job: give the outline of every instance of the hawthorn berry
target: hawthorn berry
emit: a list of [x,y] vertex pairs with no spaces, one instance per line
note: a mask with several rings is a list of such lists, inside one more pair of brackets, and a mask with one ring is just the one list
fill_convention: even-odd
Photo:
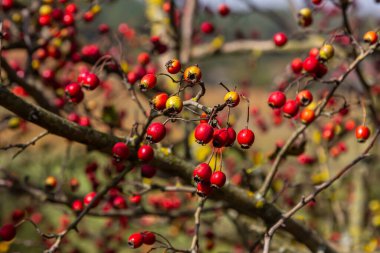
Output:
[[205,23],[204,21],[201,25],[201,31],[206,34],[211,34],[214,30],[214,25],[210,22],[205,21]]
[[77,178],[74,177],[70,179],[70,183],[69,183],[71,191],[75,192],[76,191],[77,191],[80,185],[80,184]]
[[157,80],[157,79],[155,75],[153,74],[147,74],[143,76],[140,82],[140,86],[139,86],[141,91],[145,91],[149,89],[151,89],[156,86]]
[[129,197],[129,201],[134,204],[139,204],[141,201],[141,195],[134,195]]
[[201,123],[195,128],[194,135],[197,143],[198,143],[203,145],[208,143],[212,140],[214,132],[214,130],[212,126],[207,123]]
[[268,98],[268,105],[272,108],[281,108],[286,102],[286,96],[283,92],[279,91],[275,91],[271,93]]
[[91,125],[91,121],[89,117],[85,116],[81,116],[79,120],[79,123],[77,123],[81,126],[86,127],[90,127]]
[[45,188],[50,191],[55,189],[55,188],[57,185],[57,179],[53,176],[48,176],[45,180]]
[[223,129],[216,129],[213,134],[213,139],[212,143],[215,148],[222,148],[228,142],[229,138],[229,136],[226,128],[221,128]]
[[315,118],[315,114],[314,110],[308,109],[309,108],[304,108],[306,109],[303,109],[300,115],[300,119],[303,124],[308,124],[312,122]]
[[230,9],[228,5],[224,3],[223,3],[219,5],[218,9],[218,13],[223,17],[227,16],[230,12]]
[[238,105],[240,101],[240,97],[238,93],[235,91],[231,91],[229,92],[224,96],[224,100],[227,104],[230,107],[234,107]]
[[16,235],[16,228],[14,224],[6,224],[1,227],[0,228],[0,241],[10,241],[14,239]]
[[240,130],[237,136],[237,140],[241,147],[241,148],[246,149],[250,148],[254,142],[255,138],[253,131],[247,128]]
[[370,130],[367,126],[363,125],[359,125],[358,127],[357,125],[355,132],[357,141],[361,143],[366,141],[369,138],[370,134]]
[[296,58],[292,60],[291,64],[291,68],[294,74],[298,74],[302,72],[303,66],[303,62],[301,58]]
[[302,8],[298,13],[298,24],[302,27],[307,27],[311,25],[313,20],[312,15],[312,13],[311,9],[307,8]]
[[186,68],[183,75],[184,80],[188,82],[193,83],[199,82],[202,76],[202,74],[201,70],[198,66],[194,65]]
[[141,166],[141,176],[145,178],[150,178],[154,177],[154,174],[155,176],[157,170],[156,167],[153,166],[148,164],[145,164]]
[[273,40],[274,44],[278,47],[282,47],[283,46],[287,43],[288,39],[285,33],[281,32],[278,33],[277,33],[273,36]]
[[212,174],[210,179],[211,187],[219,188],[223,187],[226,181],[226,177],[224,173],[221,171],[217,171]]
[[89,90],[93,90],[97,88],[99,86],[100,82],[100,81],[97,75],[93,73],[89,72],[82,72],[78,77],[78,83],[79,83],[85,88]]
[[294,100],[287,100],[283,107],[282,108],[282,112],[283,112],[285,117],[290,118],[296,116],[299,110],[299,108],[298,103]]
[[124,160],[128,158],[130,154],[130,152],[128,146],[123,142],[117,142],[119,143],[115,143],[112,149],[112,153],[114,158],[118,161],[120,160]]
[[308,90],[303,90],[299,92],[296,97],[296,102],[301,106],[307,106],[313,101],[313,97],[311,92]]
[[165,66],[167,70],[170,74],[177,74],[181,69],[181,64],[179,60],[177,59],[172,59],[168,61],[165,65]]
[[[97,194],[96,192],[91,192],[87,194],[86,194],[83,201],[85,206],[88,206],[90,204]],[[99,204],[100,200],[96,200],[98,201],[94,202],[93,207],[92,205],[93,208],[97,206]]]
[[327,128],[323,130],[322,133],[322,138],[328,141],[330,141],[334,138],[335,134],[334,129],[332,128]]
[[142,161],[148,162],[154,158],[154,151],[152,147],[148,145],[142,145],[138,150],[138,158]]
[[197,165],[194,170],[193,173],[193,178],[196,183],[203,181],[209,181],[212,174],[212,170],[210,166],[206,163],[202,163],[198,165]]
[[149,53],[143,52],[139,54],[137,58],[137,60],[140,64],[144,66],[148,64],[150,61],[150,55],[148,54]]
[[149,231],[144,231],[143,233],[142,231],[143,243],[147,245],[151,245],[155,243],[156,242],[156,238],[155,234]]
[[143,243],[143,237],[141,233],[135,233],[131,235],[128,240],[128,245],[132,248],[139,248]]
[[375,44],[378,40],[378,36],[377,32],[373,31],[369,31],[364,34],[363,39],[365,42],[370,44],[371,45]]
[[318,60],[314,57],[307,57],[303,62],[303,67],[306,72],[311,73],[315,73],[317,69],[319,64]]
[[113,199],[112,204],[112,206],[117,209],[125,209],[127,208],[127,204],[125,199],[121,196],[117,196]]
[[127,80],[129,84],[133,85],[138,80],[138,76],[136,72],[132,71],[128,72],[127,76]]
[[4,11],[8,11],[9,10],[13,7],[14,3],[14,1],[12,0],[2,0],[1,2],[1,6]]
[[207,181],[202,181],[197,184],[197,194],[202,197],[206,197],[207,196],[212,192],[212,188],[209,182]]
[[236,139],[236,131],[231,127],[227,127],[228,140],[225,145],[227,147],[229,147],[233,145]]
[[164,93],[160,93],[153,98],[150,103],[151,103],[152,108],[159,111],[164,110],[166,107],[166,103],[168,99],[168,94]]
[[67,12],[63,15],[62,20],[63,25],[68,26],[70,26],[74,25],[75,21],[75,18],[73,14]]
[[82,90],[80,85],[77,83],[70,83],[65,87],[65,91],[66,95],[69,99],[69,101],[74,103],[78,103],[82,101],[84,97],[84,94]]
[[319,51],[319,58],[325,61],[326,61],[330,59],[334,56],[334,47],[330,44],[326,44],[322,46],[322,47]]
[[160,142],[165,136],[166,134],[166,128],[164,124],[159,122],[155,122],[151,124],[150,124],[146,131],[146,139],[151,142],[156,143]]
[[322,0],[312,0],[312,3],[316,5],[320,5],[322,2]]
[[83,209],[83,202],[80,200],[77,200],[73,201],[73,202],[71,206],[72,210],[76,212],[81,212]]
[[182,111],[183,105],[182,99],[178,96],[172,96],[168,98],[165,105],[166,106],[166,110],[168,114],[176,114],[181,112]]
[[13,223],[17,223],[21,221],[25,216],[25,211],[20,209],[17,209],[13,210],[13,211],[11,215]]

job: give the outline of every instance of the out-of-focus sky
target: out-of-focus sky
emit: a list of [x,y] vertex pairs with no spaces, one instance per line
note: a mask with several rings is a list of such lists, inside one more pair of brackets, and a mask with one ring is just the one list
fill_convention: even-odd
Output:
[[[233,10],[240,11],[247,9],[245,2],[250,2],[255,4],[258,8],[269,9],[267,8],[274,9],[279,9],[288,8],[288,0],[198,0],[202,5],[206,5],[212,9],[217,8],[218,4],[223,3],[223,2],[229,5]],[[375,0],[355,0],[358,7],[358,15],[362,16],[367,15],[380,16],[380,3],[376,3]],[[292,0],[296,6],[296,7],[300,7],[305,6],[305,2],[310,2],[310,0]],[[330,0],[324,0],[328,5],[331,4]]]

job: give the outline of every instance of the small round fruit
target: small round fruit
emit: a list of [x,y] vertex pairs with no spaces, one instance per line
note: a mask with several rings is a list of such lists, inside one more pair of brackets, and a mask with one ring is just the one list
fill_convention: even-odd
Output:
[[326,61],[330,59],[334,56],[334,47],[330,44],[326,44],[322,46],[322,47],[319,51],[319,58],[325,61]]
[[273,40],[274,44],[278,47],[282,47],[283,46],[287,43],[288,39],[285,33],[281,32],[278,33],[277,33],[273,36]]
[[203,22],[201,25],[201,31],[206,34],[211,34],[214,30],[214,25],[211,23],[206,21],[207,22]]
[[132,71],[128,72],[127,76],[127,80],[129,84],[133,85],[138,79],[138,76],[136,72]]
[[238,93],[235,91],[231,91],[229,92],[224,96],[224,100],[227,104],[230,107],[234,107],[238,105],[240,101],[240,97]]
[[[97,195],[96,192],[91,192],[87,194],[86,194],[83,201],[86,207],[87,206],[92,202],[92,201],[95,197]],[[93,207],[92,205],[93,208],[97,206],[99,204],[99,200],[95,201],[97,202],[94,202]]]
[[311,25],[313,20],[312,15],[312,13],[311,9],[307,8],[302,8],[298,13],[298,24],[302,27],[307,27]]
[[229,136],[226,128],[221,128],[223,129],[216,129],[213,134],[213,141],[212,143],[215,148],[222,148],[228,142],[229,138]]
[[10,241],[14,239],[16,235],[16,228],[14,224],[4,224],[0,229],[0,241]]
[[143,237],[141,233],[135,233],[131,235],[128,240],[128,245],[132,248],[139,248],[143,243]]
[[75,103],[79,103],[83,99],[84,95],[80,85],[77,83],[69,83],[65,88],[65,92],[70,101]]
[[148,54],[149,53],[143,52],[139,54],[137,58],[137,60],[140,64],[144,66],[148,64],[150,61],[150,55]]
[[223,17],[227,16],[230,12],[230,9],[228,5],[224,3],[223,3],[219,5],[218,9],[218,13]]
[[47,190],[51,190],[55,189],[55,188],[57,185],[57,179],[53,176],[48,176],[45,180],[45,187]]
[[370,44],[371,45],[375,44],[378,40],[378,34],[374,31],[369,31],[364,34],[363,39],[365,42]]
[[194,65],[186,68],[183,75],[184,80],[188,82],[194,83],[199,82],[202,76],[201,70],[198,66]]
[[367,126],[363,125],[359,125],[361,126],[357,126],[355,132],[357,141],[361,143],[366,141],[369,137],[370,135],[370,130]]
[[285,117],[290,118],[291,118],[297,115],[299,108],[298,103],[294,100],[287,100],[285,104],[282,109],[283,112]]
[[268,98],[268,105],[272,108],[281,108],[286,102],[286,96],[283,92],[279,91],[275,91],[271,93]]
[[151,142],[156,143],[160,142],[165,136],[166,134],[166,129],[164,124],[159,122],[155,122],[151,124],[150,124],[146,132],[146,139]]
[[208,143],[212,140],[214,132],[214,130],[212,126],[207,123],[201,123],[195,128],[194,135],[197,142],[198,143],[204,145]]
[[127,204],[125,198],[121,196],[116,196],[113,200],[112,202],[112,206],[117,209],[125,209],[127,208]]
[[315,73],[318,67],[319,62],[318,61],[315,57],[308,57],[304,60],[303,65],[303,67],[306,72],[311,73]]
[[303,109],[300,115],[300,119],[303,124],[310,124],[315,118],[315,114],[314,110],[313,110],[306,108],[304,109]]
[[128,158],[130,153],[128,146],[123,142],[117,142],[119,143],[115,143],[112,149],[112,153],[114,158],[118,160],[124,160]]
[[217,171],[213,173],[210,179],[211,187],[219,188],[223,187],[226,181],[226,177],[224,173],[221,171]]
[[212,170],[210,166],[206,163],[202,163],[195,167],[195,168],[193,172],[193,177],[194,181],[198,183],[198,182],[205,181],[209,181],[212,174]]
[[168,94],[164,93],[161,93],[157,95],[151,100],[151,104],[153,108],[154,109],[158,111],[164,110],[166,107],[166,103],[168,99]]
[[202,181],[197,184],[197,194],[202,197],[206,197],[207,196],[212,192],[212,188],[209,182],[205,181]]
[[141,176],[145,178],[150,178],[154,177],[157,171],[156,167],[153,166],[148,164],[145,164],[141,166]]
[[181,64],[179,60],[177,59],[172,59],[168,61],[165,65],[165,66],[167,70],[170,74],[177,74],[181,69]]
[[156,86],[157,80],[157,79],[155,75],[153,74],[147,74],[141,79],[140,83],[140,87],[139,85],[141,91],[145,91],[149,89],[151,89]]
[[138,157],[141,161],[145,161],[146,162],[151,161],[154,157],[154,151],[152,147],[148,145],[142,145],[138,150]]
[[229,147],[233,145],[236,139],[236,131],[231,127],[227,127],[228,139],[227,143],[224,145],[227,147]]
[[73,201],[73,202],[71,206],[72,210],[76,212],[81,212],[83,209],[83,202],[80,200],[77,200]]
[[320,5],[322,2],[322,0],[312,0],[312,3],[316,5]]
[[311,92],[308,90],[302,90],[297,94],[296,99],[297,103],[301,106],[307,106],[313,101],[313,97]]
[[301,58],[296,58],[292,60],[291,64],[291,68],[294,74],[300,74],[302,72],[303,66],[303,62]]
[[89,72],[87,72],[81,83],[83,87],[84,87],[89,90],[93,90],[97,88],[99,86],[100,82],[100,81],[97,75],[93,73]]
[[141,195],[132,195],[134,196],[130,196],[129,201],[134,204],[139,204],[141,201],[141,197],[142,199]]
[[176,114],[181,112],[183,107],[183,103],[181,98],[178,96],[172,96],[168,98],[165,105],[166,107],[167,112],[170,114]]
[[240,130],[237,136],[237,140],[241,147],[241,148],[246,149],[250,148],[254,142],[255,138],[253,131],[247,128]]
[[143,233],[142,231],[143,243],[147,245],[151,245],[155,243],[156,242],[156,238],[155,234],[149,231],[144,231]]

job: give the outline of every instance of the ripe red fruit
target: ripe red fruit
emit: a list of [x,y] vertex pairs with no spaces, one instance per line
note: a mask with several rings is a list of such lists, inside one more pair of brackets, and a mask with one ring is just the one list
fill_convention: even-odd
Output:
[[212,140],[214,132],[213,127],[207,123],[201,123],[195,128],[194,135],[195,136],[197,143],[198,143],[203,145],[208,143]]
[[153,166],[148,164],[145,164],[141,166],[141,173],[142,177],[146,178],[150,178],[154,177],[154,174],[155,176],[157,170],[156,167]]
[[141,201],[141,195],[134,195],[130,197],[129,200],[131,203],[135,204],[139,204]]
[[81,200],[75,200],[74,202],[73,200],[72,206],[71,206],[74,211],[77,212],[81,212],[83,209],[83,204]]
[[123,160],[128,158],[130,153],[129,150],[128,146],[123,142],[117,142],[119,143],[115,143],[112,149],[112,151],[113,155],[116,160]]
[[283,92],[279,91],[275,91],[271,93],[268,98],[268,105],[273,108],[281,108],[286,102],[286,96]]
[[6,11],[12,8],[14,4],[13,0],[2,0],[1,2],[1,6],[4,11]]
[[82,90],[80,85],[77,83],[70,83],[65,87],[65,91],[66,95],[69,99],[69,101],[74,103],[78,103],[82,101],[84,97],[84,94]]
[[98,26],[98,30],[100,34],[104,34],[109,32],[110,28],[107,24],[101,24]]
[[140,64],[145,66],[146,65],[150,62],[150,55],[147,53],[145,52],[143,52],[139,54],[137,58],[137,60]]
[[201,25],[201,31],[206,34],[211,34],[214,30],[214,25],[211,23],[206,21],[207,22],[203,22]]
[[316,78],[322,78],[328,71],[327,67],[326,65],[322,63],[318,63],[317,69],[316,70],[313,76]]
[[129,82],[132,86],[138,79],[138,76],[136,72],[132,71],[130,72],[128,72],[127,77],[128,84]]
[[[96,196],[96,192],[91,192],[87,194],[86,194],[83,201],[86,206],[88,206],[95,197]],[[99,200],[95,202],[94,203],[92,207],[96,207],[99,203]]]
[[224,145],[227,147],[229,147],[233,145],[236,139],[236,131],[231,127],[227,127],[228,139],[227,143]]
[[177,59],[174,59],[170,60],[165,64],[167,71],[171,74],[177,74],[181,69],[181,64],[179,60]]
[[87,22],[91,22],[94,18],[94,13],[90,11],[86,11],[83,15],[83,20]]
[[15,209],[12,213],[12,219],[13,223],[17,223],[19,222],[23,219],[25,215],[25,211],[20,209]]
[[253,131],[247,128],[240,130],[237,137],[238,144],[239,143],[241,147],[241,148],[246,149],[250,148],[252,144],[253,144],[255,139],[255,135],[254,135]]
[[312,0],[312,3],[316,5],[320,5],[322,2],[322,0]]
[[229,138],[229,136],[226,128],[222,128],[224,129],[218,129],[214,131],[213,136],[213,142],[212,142],[214,147],[216,148],[220,148],[224,146],[228,142]]
[[141,233],[135,233],[131,235],[128,240],[128,245],[132,248],[139,248],[143,243],[143,237]]
[[99,86],[100,82],[100,81],[96,74],[89,72],[82,72],[78,77],[78,81],[81,85],[87,89],[92,90],[96,89]]
[[363,125],[359,125],[361,126],[357,126],[355,132],[357,141],[361,143],[366,141],[369,137],[370,135],[370,130],[367,126]]
[[143,161],[147,161],[145,162],[152,160],[154,157],[154,151],[152,147],[148,145],[142,145],[138,150],[138,158]]
[[300,119],[303,124],[308,124],[312,122],[315,118],[315,114],[314,110],[309,109],[305,108],[304,111],[303,109],[300,115]]
[[10,241],[14,239],[16,235],[16,227],[12,224],[4,224],[0,229],[0,241]]
[[144,75],[140,82],[140,86],[139,86],[141,91],[145,91],[149,89],[151,89],[156,85],[157,81],[157,79],[155,75],[153,74],[148,74]]
[[283,112],[285,117],[290,118],[291,118],[297,115],[299,108],[298,103],[294,100],[287,100],[285,104],[282,109]]
[[49,15],[42,15],[38,17],[38,22],[40,26],[49,26],[51,23],[51,16]]
[[91,122],[90,118],[86,116],[81,116],[83,117],[80,117],[79,121],[79,125],[85,127],[89,127],[91,126]]
[[155,234],[149,231],[144,231],[143,233],[142,231],[143,243],[147,245],[151,245],[155,243],[156,242],[156,238]]
[[308,90],[303,90],[299,92],[296,97],[296,102],[301,106],[306,106],[310,104],[313,100],[313,98],[312,93]]
[[369,31],[365,33],[363,37],[364,41],[370,44],[371,45],[375,44],[378,40],[378,36],[377,32],[373,31]]
[[322,138],[328,141],[330,141],[334,138],[335,134],[334,129],[332,128],[327,128],[323,130],[322,133]]
[[226,16],[230,13],[230,9],[228,5],[224,3],[220,4],[218,8],[218,12],[222,17]]
[[205,181],[202,181],[197,184],[197,194],[202,197],[206,197],[207,196],[212,192],[212,188],[209,182]]
[[302,72],[303,66],[303,62],[301,58],[296,58],[292,60],[291,64],[291,68],[294,74],[298,74]]
[[194,181],[198,183],[198,182],[205,181],[209,181],[210,178],[212,174],[212,170],[210,166],[206,163],[202,163],[195,167],[195,168],[193,172],[193,177]]
[[112,204],[112,206],[116,208],[117,209],[123,209],[127,208],[127,204],[125,199],[121,196],[117,196],[113,199]]
[[161,93],[157,95],[152,99],[151,104],[153,108],[154,109],[160,111],[165,109],[166,107],[166,103],[168,99],[168,94],[164,93]]
[[70,3],[66,5],[65,10],[66,12],[71,13],[77,13],[78,9],[76,4],[74,3]]
[[304,60],[303,65],[303,67],[306,72],[311,73],[315,73],[318,67],[319,63],[317,59],[313,57],[308,57]]
[[151,142],[156,143],[160,142],[165,136],[166,134],[166,128],[164,124],[159,122],[155,122],[151,124],[150,124],[146,132],[146,139]]
[[280,47],[284,46],[287,42],[288,39],[285,33],[279,32],[280,33],[276,33],[273,37],[273,41],[276,46]]
[[213,173],[210,179],[211,187],[219,188],[223,187],[226,181],[226,177],[224,173],[221,171],[217,171]]
[[70,26],[74,24],[75,22],[75,18],[73,14],[69,13],[65,13],[62,18],[62,23],[66,26]]

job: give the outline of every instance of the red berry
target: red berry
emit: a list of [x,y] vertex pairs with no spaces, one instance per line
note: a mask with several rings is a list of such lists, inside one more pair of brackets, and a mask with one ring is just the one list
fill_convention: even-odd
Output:
[[298,74],[302,72],[303,67],[303,63],[302,59],[298,58],[296,58],[292,60],[291,64],[291,68],[294,74]]
[[220,148],[224,146],[228,142],[229,138],[229,136],[226,128],[222,128],[224,129],[218,129],[214,131],[213,136],[213,142],[212,142],[214,147],[216,148]]
[[20,209],[15,209],[12,213],[12,219],[13,223],[17,223],[19,222],[23,219],[25,215],[25,211]]
[[314,110],[309,109],[305,108],[304,111],[303,109],[300,115],[300,119],[303,124],[308,124],[312,122],[315,118],[315,114]]
[[117,196],[113,199],[112,204],[112,206],[116,208],[117,209],[123,209],[127,208],[127,204],[125,199],[121,196]]
[[218,8],[218,12],[222,17],[226,16],[230,13],[230,9],[228,5],[224,3],[220,4]]
[[229,147],[233,145],[236,139],[236,131],[231,127],[227,127],[228,139],[227,143],[224,145],[227,147]]
[[370,134],[370,130],[367,126],[363,125],[359,125],[361,126],[357,126],[355,132],[357,141],[361,143],[362,142],[364,142],[369,138]]
[[282,109],[283,112],[285,117],[290,118],[291,118],[297,115],[299,108],[298,103],[294,100],[287,100],[285,104]]
[[142,177],[146,178],[150,178],[154,177],[154,174],[155,176],[157,170],[156,167],[153,166],[148,164],[145,164],[141,166],[141,173]]
[[217,171],[213,173],[210,179],[211,186],[216,188],[220,188],[223,187],[226,181],[226,177],[224,173],[221,171]]
[[78,10],[77,5],[74,3],[69,3],[71,4],[67,4],[65,8],[65,11],[69,13],[76,13]]
[[77,212],[81,212],[83,209],[83,202],[80,200],[75,200],[74,202],[73,200],[72,206],[71,206],[74,211]]
[[202,163],[195,167],[195,168],[193,172],[193,178],[195,182],[208,181],[209,181],[210,178],[212,174],[212,170],[210,166],[206,163]]
[[134,195],[130,197],[129,200],[131,203],[135,204],[139,204],[141,201],[141,195]]
[[87,22],[91,22],[94,18],[94,13],[90,11],[86,11],[83,15],[83,20]]
[[160,111],[165,109],[166,107],[166,103],[168,99],[168,94],[164,93],[161,93],[157,95],[152,99],[151,104],[154,109]]
[[0,229],[0,241],[10,241],[14,239],[16,235],[16,227],[12,224],[4,224]]
[[281,108],[286,102],[286,96],[283,92],[279,91],[273,91],[269,96],[268,101],[268,105],[273,108]]
[[150,62],[150,55],[147,53],[145,52],[143,52],[139,54],[137,58],[137,60],[140,64],[145,66],[146,65]]
[[128,84],[129,82],[132,86],[138,79],[138,76],[136,72],[132,71],[130,72],[128,72],[127,77]]
[[165,136],[166,134],[166,129],[164,124],[162,123],[157,122],[150,124],[146,132],[146,139],[151,142],[156,143],[160,142]]
[[206,21],[207,22],[203,22],[201,25],[201,31],[206,34],[211,34],[214,30],[214,25],[211,23]]
[[154,157],[154,151],[152,147],[148,145],[142,145],[138,150],[138,158],[143,161],[147,161],[145,162],[152,160]]
[[315,48],[317,47],[310,49],[309,52],[309,56],[313,58],[317,58],[319,54],[319,50],[320,52],[319,48]]
[[143,243],[147,245],[151,245],[155,243],[156,242],[156,238],[155,234],[149,231],[144,231],[143,233],[142,231]]
[[312,93],[308,90],[302,90],[297,94],[296,101],[300,106],[306,106],[310,104],[313,100],[313,98]]
[[274,42],[276,46],[280,47],[284,46],[287,42],[287,37],[285,33],[279,32],[280,33],[276,33],[273,37],[273,42]]
[[237,137],[238,144],[239,143],[241,147],[241,148],[246,149],[250,148],[252,144],[253,144],[255,139],[255,135],[254,135],[253,131],[247,128],[240,130]]
[[80,117],[79,121],[79,125],[85,127],[89,127],[91,126],[91,122],[90,118],[86,116],[81,116],[83,117]]
[[320,5],[322,2],[322,0],[312,0],[312,3],[316,5]]
[[1,6],[4,11],[6,11],[12,8],[14,4],[13,0],[2,0],[1,2]]
[[304,60],[303,65],[303,67],[306,72],[311,73],[315,73],[317,70],[319,64],[318,60],[314,57],[308,57]]
[[74,24],[75,22],[75,16],[74,18],[73,14],[69,13],[65,13],[62,18],[62,23],[66,26],[70,26]]
[[145,91],[149,89],[151,89],[156,85],[157,81],[157,79],[155,75],[153,74],[148,74],[144,75],[140,82],[140,86],[139,86],[141,91]]
[[128,240],[128,245],[132,248],[139,248],[143,243],[143,237],[141,233],[135,233],[131,235]]
[[[81,79],[78,77],[78,82],[84,87],[90,90],[94,90],[95,89],[99,86],[100,82],[99,78],[93,73],[89,72],[85,72],[85,74],[82,74],[82,78],[84,79]],[[80,82],[79,80],[80,80],[82,81]]]
[[[96,192],[91,192],[87,194],[86,194],[83,201],[86,206],[88,206],[95,197],[97,195]],[[99,200],[95,202],[94,203],[92,207],[96,207],[99,203]]]
[[71,113],[67,116],[67,118],[68,120],[73,122],[75,123],[79,123],[80,119],[80,117],[77,113],[73,112]]
[[197,143],[201,144],[203,145],[208,143],[212,140],[214,132],[213,127],[211,126],[207,123],[200,123],[195,129],[194,133]]
[[165,64],[167,71],[171,74],[177,74],[181,69],[181,64],[179,60],[177,59],[174,59],[170,60]]
[[317,78],[322,78],[328,71],[328,70],[326,65],[322,63],[318,63],[317,69],[316,70],[314,74],[314,77]]
[[109,32],[110,29],[108,25],[106,24],[101,24],[98,26],[98,30],[100,34],[104,34]]
[[67,96],[68,97],[70,102],[77,103],[81,102],[83,99],[84,95],[80,85],[77,83],[69,83],[65,88],[65,92]]
[[42,15],[38,17],[38,22],[40,26],[49,26],[51,23],[51,16],[49,15]]
[[197,194],[202,197],[206,197],[207,196],[212,192],[212,188],[209,182],[203,181],[202,181],[197,184]]
[[130,153],[129,150],[128,146],[123,142],[117,142],[119,143],[115,143],[112,149],[113,156],[118,160],[124,160],[128,158]]

